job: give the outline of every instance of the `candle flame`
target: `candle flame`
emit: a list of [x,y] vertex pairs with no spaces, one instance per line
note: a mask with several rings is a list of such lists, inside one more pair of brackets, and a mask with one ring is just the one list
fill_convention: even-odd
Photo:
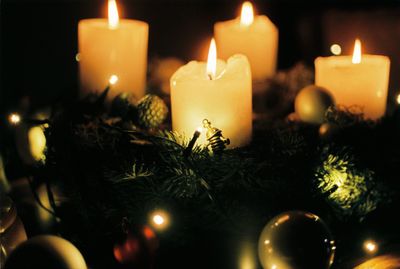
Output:
[[248,26],[252,24],[254,19],[253,8],[252,4],[249,2],[247,1],[243,3],[241,13],[240,24],[243,26]]
[[357,64],[361,63],[361,54],[362,56],[361,51],[361,41],[358,39],[356,39],[355,42],[353,55],[352,62],[353,64]]
[[118,9],[117,8],[116,0],[108,0],[108,19],[109,27],[112,29],[114,29],[118,27],[119,21]]
[[208,77],[209,75],[210,80],[215,79],[216,73],[217,57],[216,44],[214,38],[212,38],[210,45],[208,56],[207,64],[207,68],[206,70]]

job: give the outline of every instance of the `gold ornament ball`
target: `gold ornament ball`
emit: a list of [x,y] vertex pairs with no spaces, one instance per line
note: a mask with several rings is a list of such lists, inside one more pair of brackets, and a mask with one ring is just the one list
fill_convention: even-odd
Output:
[[25,164],[32,165],[39,161],[44,160],[45,156],[44,152],[46,148],[46,139],[43,128],[42,126],[38,126],[30,127],[24,124],[18,127],[16,134],[17,150],[21,158]]
[[301,121],[308,123],[315,124],[319,124],[323,123],[325,116],[326,110],[331,106],[335,104],[333,97],[329,93],[326,89],[315,85],[309,85],[301,90],[297,95],[295,99],[295,112],[299,117]]
[[60,269],[87,269],[85,261],[79,250],[70,242],[60,237],[49,235],[44,235],[40,236],[37,236],[23,243],[16,248],[7,259],[5,265],[4,269]]

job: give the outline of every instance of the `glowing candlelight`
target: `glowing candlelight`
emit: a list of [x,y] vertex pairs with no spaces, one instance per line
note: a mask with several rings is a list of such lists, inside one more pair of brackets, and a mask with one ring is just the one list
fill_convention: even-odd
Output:
[[370,55],[362,54],[361,41],[356,38],[353,55],[343,56],[318,57],[315,61],[315,81],[317,85],[326,88],[334,97],[337,104],[349,107],[356,106],[363,110],[365,118],[372,119],[377,119],[383,116],[386,112],[390,67],[390,58],[380,55]]
[[119,23],[119,17],[118,12],[117,5],[115,0],[109,0],[108,3],[108,24],[110,29],[115,29],[118,27]]
[[212,38],[210,45],[207,63],[207,67],[206,70],[207,74],[211,80],[215,79],[216,74],[217,58],[216,46],[214,38]]
[[360,64],[361,62],[362,53],[361,52],[361,41],[358,39],[356,39],[354,47],[353,55],[352,59],[352,63],[355,64]]
[[79,62],[80,82],[82,97],[93,92],[100,93],[109,85],[113,86],[106,97],[110,100],[121,93],[128,93],[138,100],[145,95],[147,64],[148,24],[144,22],[135,20],[119,18],[116,0],[108,0],[108,18],[100,19],[85,19],[80,21],[78,26],[79,56]]
[[259,15],[255,16],[253,6],[249,1],[243,3],[239,17],[235,19],[216,23],[214,27],[215,38],[219,56],[221,59],[226,60],[233,55],[240,54],[247,56],[251,67],[252,79],[256,81],[262,81],[274,75],[276,71],[277,56],[278,50],[278,29],[268,17],[264,15]]
[[[227,62],[217,59],[215,43],[212,39],[208,57],[208,62],[202,62],[192,61],[178,69],[171,78],[171,106],[173,130],[190,139],[193,132],[204,119],[208,119],[216,126],[223,131],[225,137],[229,138],[231,142],[230,147],[235,147],[247,145],[251,141],[252,127],[252,91],[250,66],[247,58],[243,55],[235,55],[229,58]],[[204,145],[206,142],[206,135],[199,136],[198,142]],[[187,157],[190,153],[190,146],[185,153]],[[198,133],[193,136],[197,140]]]
[[252,24],[254,20],[253,7],[251,3],[247,1],[243,3],[241,12],[240,23],[243,26],[248,26]]

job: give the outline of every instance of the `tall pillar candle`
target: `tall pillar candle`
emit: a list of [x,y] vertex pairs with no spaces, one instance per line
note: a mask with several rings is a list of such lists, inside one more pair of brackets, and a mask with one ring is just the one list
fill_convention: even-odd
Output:
[[[193,61],[178,69],[171,79],[171,94],[172,120],[173,130],[182,134],[189,139],[195,130],[202,125],[203,119],[208,119],[214,127],[222,130],[224,137],[229,138],[231,142],[230,147],[237,147],[246,145],[250,142],[252,134],[252,86],[250,66],[246,56],[240,55],[235,55],[229,58],[227,62],[221,60],[217,60],[216,56],[215,43],[211,42],[208,63]],[[202,143],[206,143],[204,133],[199,140]]]
[[278,42],[278,30],[268,17],[263,15],[254,17],[252,7],[249,2],[245,2],[242,7],[242,10],[240,18],[222,22],[217,22],[214,26],[215,37],[217,45],[221,58],[225,60],[231,56],[238,53],[243,54],[247,56],[251,66],[252,78],[255,80],[263,80],[275,74],[277,62]]
[[82,94],[86,94],[89,92],[100,92],[106,88],[111,77],[117,78],[117,82],[112,88],[109,96],[113,97],[123,92],[130,93],[138,99],[145,94],[147,63],[148,31],[148,24],[142,21],[123,19],[119,21],[115,0],[109,0],[109,15],[108,19],[85,19],[80,21],[78,26],[80,82]]
[[361,44],[357,39],[353,56],[342,56],[320,57],[315,60],[315,83],[319,86],[326,88],[334,97],[338,105],[342,105],[347,107],[356,106],[360,107],[364,114],[365,118],[373,119],[377,119],[383,116],[386,112],[390,67],[390,61],[388,57],[379,55],[361,55]]

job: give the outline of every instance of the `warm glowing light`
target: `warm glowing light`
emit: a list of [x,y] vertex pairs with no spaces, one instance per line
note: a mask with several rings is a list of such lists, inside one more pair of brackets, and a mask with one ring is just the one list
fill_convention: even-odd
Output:
[[158,230],[162,230],[166,229],[169,225],[169,217],[168,213],[164,211],[158,210],[159,211],[152,212],[150,215],[150,224],[152,225],[154,229]]
[[278,267],[276,265],[272,265],[271,269],[277,269]]
[[210,80],[215,79],[216,73],[217,57],[216,44],[214,38],[212,38],[210,45],[208,56],[207,65],[207,71],[206,69],[207,74],[210,79]]
[[275,223],[275,226],[278,226],[283,223],[289,220],[290,218],[290,216],[288,215],[284,215],[278,219]]
[[157,214],[153,216],[153,221],[156,225],[160,225],[164,224],[165,220],[164,219],[161,215]]
[[364,242],[364,247],[367,252],[372,253],[373,253],[377,251],[377,246],[376,242],[375,242],[371,240],[368,240]]
[[112,75],[109,80],[110,85],[114,85],[118,82],[118,78],[119,79],[117,75]]
[[20,115],[16,113],[13,113],[9,115],[9,122],[14,125],[18,125],[20,123],[21,119]]
[[337,44],[333,44],[332,46],[331,44],[330,50],[332,54],[336,55],[340,55],[342,51],[341,46]]
[[353,64],[357,64],[361,63],[361,41],[358,39],[356,39],[354,47],[354,49],[352,61]]
[[396,98],[397,105],[398,103],[400,106],[400,93],[399,93]]
[[240,23],[243,26],[248,26],[252,24],[254,20],[253,8],[251,3],[247,1],[243,3],[241,12]]
[[202,133],[203,129],[201,126],[197,128],[196,131],[200,133]]
[[75,56],[75,59],[78,63],[80,60],[80,53],[77,53]]
[[117,5],[115,0],[109,0],[108,3],[108,18],[109,28],[114,29],[118,27],[119,21],[119,17],[118,12]]
[[249,242],[244,242],[242,246],[241,247],[239,258],[239,264],[238,268],[241,269],[255,269],[257,268],[256,263],[257,260],[255,251],[251,243]]

